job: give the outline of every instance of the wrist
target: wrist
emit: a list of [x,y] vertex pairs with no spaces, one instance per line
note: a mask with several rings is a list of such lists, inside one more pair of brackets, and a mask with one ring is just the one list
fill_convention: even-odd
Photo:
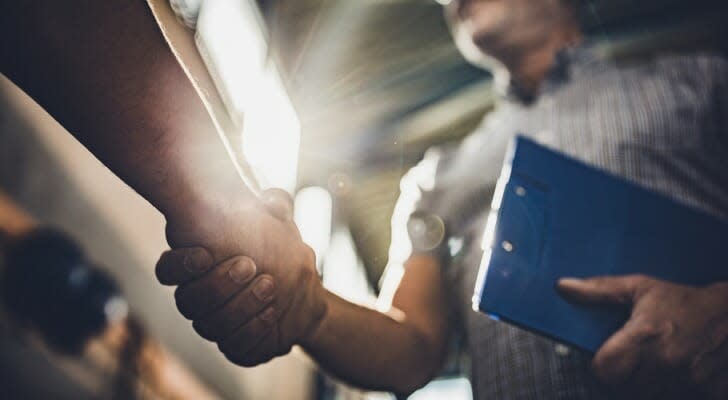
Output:
[[167,223],[166,232],[168,244],[173,248],[204,245],[219,235],[221,227],[226,226],[230,220],[239,214],[243,209],[255,207],[258,201],[255,195],[248,191],[242,183],[239,182],[231,188],[207,188],[198,191],[192,190],[186,192],[187,194],[179,197],[174,200],[171,207],[163,211]]
[[326,335],[332,314],[334,295],[321,285],[316,296],[318,296],[321,301],[321,308],[316,314],[311,326],[301,338],[298,344],[299,344],[306,350],[317,347],[317,344],[321,342]]

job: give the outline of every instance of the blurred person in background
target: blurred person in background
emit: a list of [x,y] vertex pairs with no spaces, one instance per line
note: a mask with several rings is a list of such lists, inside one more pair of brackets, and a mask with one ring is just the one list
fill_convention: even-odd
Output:
[[[480,129],[455,148],[434,148],[401,181],[402,194],[393,218],[393,246],[412,248],[408,258],[389,262],[404,264],[404,277],[383,284],[395,288],[391,309],[385,314],[347,302],[326,292],[327,313],[310,331],[305,314],[282,315],[280,326],[298,333],[297,341],[329,372],[355,385],[407,394],[427,383],[441,369],[449,334],[457,333],[465,336],[472,364],[471,377],[476,398],[517,399],[684,398],[688,397],[724,398],[728,397],[728,281],[700,289],[677,285],[642,276],[599,278],[585,281],[563,280],[558,288],[572,299],[598,305],[615,304],[632,308],[632,316],[625,326],[604,344],[594,358],[518,328],[497,322],[472,310],[471,299],[482,252],[480,244],[490,197],[504,157],[505,143],[518,132],[583,161],[724,219],[728,212],[728,61],[711,54],[663,55],[629,65],[620,65],[603,57],[583,39],[581,24],[582,3],[568,0],[452,0],[445,8],[456,42],[467,59],[492,71],[502,102],[484,120]],[[227,283],[214,271],[227,269],[227,262],[196,281],[181,285],[176,295],[181,312],[193,317],[196,330],[204,337],[218,342],[222,351],[233,361],[248,366],[266,359],[263,349],[252,344],[269,336],[252,325],[244,325],[249,318],[236,307],[224,306],[206,314],[194,314]],[[174,260],[186,259],[184,250],[165,254],[158,267],[162,276],[175,268]],[[295,291],[304,297],[307,289],[303,286]]]
[[[30,351],[48,354],[46,361],[55,362],[74,382],[87,391],[86,395],[99,398],[132,399],[160,398],[165,399],[212,399],[216,396],[150,335],[137,317],[128,313],[127,304],[112,278],[90,262],[80,247],[66,234],[55,229],[39,225],[8,197],[0,193],[0,333],[2,341],[25,344]],[[38,366],[31,370],[26,364],[20,365],[14,364],[13,354],[3,351],[0,363],[5,379],[2,394],[11,398],[28,398],[41,395],[68,398],[69,394],[58,388],[48,387],[24,387],[18,381],[37,378]],[[86,368],[86,373],[78,373]]]

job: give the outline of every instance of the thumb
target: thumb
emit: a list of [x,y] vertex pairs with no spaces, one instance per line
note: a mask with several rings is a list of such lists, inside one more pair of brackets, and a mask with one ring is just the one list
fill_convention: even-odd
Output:
[[284,190],[273,188],[264,191],[261,195],[261,199],[267,210],[267,211],[280,220],[292,220],[293,216],[293,201],[290,195]]
[[558,290],[565,298],[581,303],[608,303],[625,305],[629,305],[634,303],[640,290],[650,279],[636,274],[631,276],[611,277],[600,277],[588,279],[583,279],[566,278],[560,279],[557,285]]

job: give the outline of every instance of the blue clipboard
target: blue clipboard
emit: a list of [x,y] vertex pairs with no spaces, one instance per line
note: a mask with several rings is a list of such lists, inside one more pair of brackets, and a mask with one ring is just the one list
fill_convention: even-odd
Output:
[[548,149],[519,135],[512,143],[497,185],[483,240],[484,255],[480,267],[472,306],[494,318],[510,323],[588,352],[594,352],[627,321],[629,310],[572,304],[561,297],[555,289],[556,282],[563,277],[581,278],[610,275],[642,274],[681,284],[701,286],[728,279],[725,257],[728,246],[728,222],[681,204]]

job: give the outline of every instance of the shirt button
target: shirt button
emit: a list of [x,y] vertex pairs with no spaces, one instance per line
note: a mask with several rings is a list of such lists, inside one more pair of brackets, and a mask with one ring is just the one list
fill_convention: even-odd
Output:
[[571,350],[570,349],[570,348],[562,344],[555,344],[554,346],[554,350],[557,355],[560,356],[564,357],[569,355]]
[[538,132],[538,139],[544,144],[553,144],[553,132],[550,130],[546,129]]

